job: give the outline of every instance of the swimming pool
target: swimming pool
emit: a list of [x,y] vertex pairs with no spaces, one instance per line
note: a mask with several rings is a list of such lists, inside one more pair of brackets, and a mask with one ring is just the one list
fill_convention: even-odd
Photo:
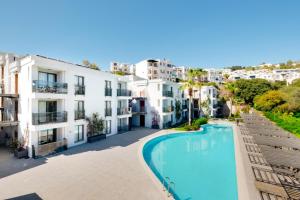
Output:
[[175,184],[171,191],[175,199],[186,200],[238,200],[234,148],[233,131],[231,126],[210,124],[211,125],[204,125],[202,131],[190,133],[176,133],[157,137],[147,142],[143,148],[143,155],[147,164],[162,183],[167,183],[166,177],[169,177]]

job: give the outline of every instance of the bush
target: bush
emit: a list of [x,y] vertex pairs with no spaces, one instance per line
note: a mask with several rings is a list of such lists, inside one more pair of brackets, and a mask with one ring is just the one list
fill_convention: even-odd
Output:
[[204,124],[207,124],[208,120],[207,118],[203,117],[193,120],[192,124],[190,125],[188,125],[188,123],[181,124],[181,125],[173,129],[180,131],[190,131],[199,130],[200,126]]
[[296,136],[300,137],[300,119],[295,117],[291,114],[283,113],[265,112],[265,116],[276,123],[277,125],[290,132],[295,134]]
[[207,118],[202,117],[200,118],[199,118],[193,121],[193,125],[199,128],[201,125],[206,124],[207,124],[208,120]]
[[263,111],[271,111],[275,108],[279,106],[284,104],[286,101],[286,96],[283,92],[274,90],[271,90],[260,96],[255,97],[254,101],[254,105],[256,109]]

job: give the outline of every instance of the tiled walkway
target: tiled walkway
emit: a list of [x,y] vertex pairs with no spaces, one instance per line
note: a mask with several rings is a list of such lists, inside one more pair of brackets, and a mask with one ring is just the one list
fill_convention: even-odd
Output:
[[118,199],[127,200],[138,199],[161,200],[167,197],[162,191],[153,181],[145,169],[139,157],[139,149],[147,137],[152,137],[156,135],[164,134],[164,131],[156,132],[150,129],[137,129],[130,132],[110,137],[105,140],[90,144],[86,144],[73,148],[51,157],[34,160],[33,159],[11,160],[11,163],[0,163],[0,181],[0,199],[12,198],[24,195],[30,195],[34,197],[45,199],[53,199],[57,200],[62,199],[103,199],[111,200]]

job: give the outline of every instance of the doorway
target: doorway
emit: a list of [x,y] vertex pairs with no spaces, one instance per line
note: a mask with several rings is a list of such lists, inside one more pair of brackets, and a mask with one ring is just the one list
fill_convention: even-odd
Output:
[[145,127],[145,115],[140,115],[140,125],[141,127]]

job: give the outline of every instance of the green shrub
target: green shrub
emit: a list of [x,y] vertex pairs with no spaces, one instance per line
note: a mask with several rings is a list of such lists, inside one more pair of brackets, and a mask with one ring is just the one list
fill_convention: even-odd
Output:
[[199,118],[193,121],[193,125],[199,128],[201,125],[206,124],[207,124],[208,120],[207,118],[202,117],[200,118]]
[[254,101],[254,105],[256,109],[263,111],[271,111],[275,108],[279,106],[284,104],[286,101],[286,96],[283,92],[276,90],[271,90],[260,96],[255,97]]
[[276,123],[277,125],[290,132],[295,134],[296,136],[300,137],[300,119],[295,117],[291,114],[283,113],[265,112],[265,116]]

